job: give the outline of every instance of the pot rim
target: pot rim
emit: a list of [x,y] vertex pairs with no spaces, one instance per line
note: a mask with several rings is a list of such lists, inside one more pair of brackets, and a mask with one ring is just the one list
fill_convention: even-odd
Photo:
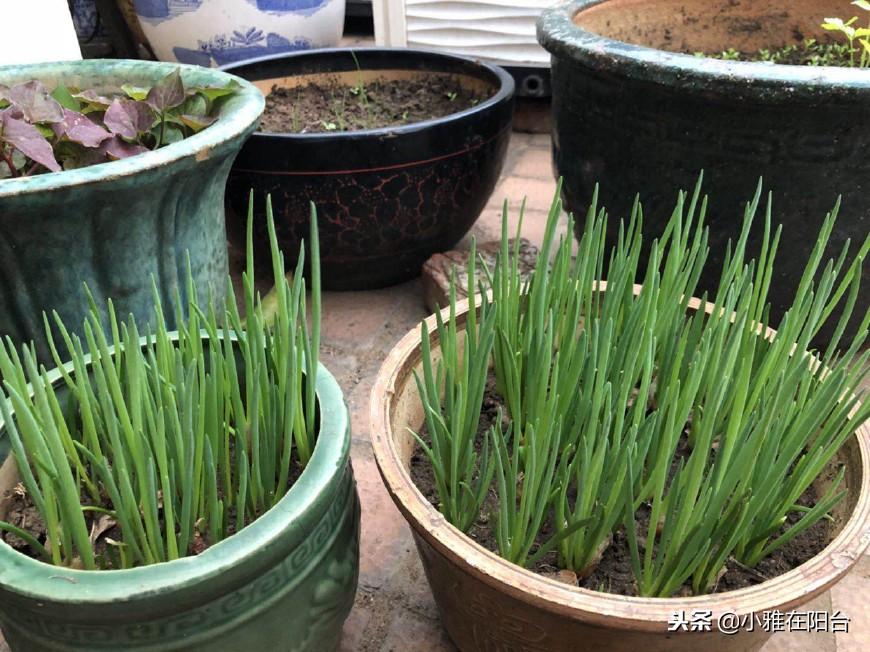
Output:
[[[491,110],[495,106],[512,100],[515,90],[514,78],[501,67],[472,57],[421,48],[369,47],[338,47],[312,50],[307,50],[269,55],[228,64],[219,69],[230,73],[250,65],[263,64],[289,59],[327,58],[349,52],[356,54],[392,55],[401,61],[422,55],[448,62],[468,64],[487,71],[497,79],[499,83],[495,94],[483,102],[463,110],[438,118],[423,120],[406,125],[374,128],[343,132],[328,132],[303,133],[254,131],[250,139],[273,139],[290,145],[293,141],[311,143],[322,142],[334,144],[338,141],[362,137],[381,138],[393,138],[418,133],[436,125],[450,125],[471,116]],[[361,65],[360,69],[365,70],[365,66]]]
[[162,167],[185,158],[192,158],[197,162],[209,159],[214,149],[251,131],[266,105],[263,96],[254,85],[243,79],[222,71],[186,64],[133,60],[89,60],[0,66],[0,76],[6,84],[49,77],[61,79],[65,76],[78,75],[97,81],[107,77],[123,77],[134,81],[164,76],[176,69],[180,70],[185,83],[216,85],[234,80],[242,86],[237,93],[228,99],[222,109],[216,122],[198,133],[175,143],[125,159],[75,169],[24,177],[0,180],[0,200],[8,196],[15,196],[68,188],[136,175],[146,171]]
[[807,66],[758,62],[727,61],[667,51],[617,40],[589,31],[575,24],[572,19],[581,11],[606,3],[612,0],[567,0],[543,11],[537,22],[537,38],[540,44],[555,57],[566,58],[595,68],[613,71],[621,76],[683,88],[723,92],[722,84],[739,85],[743,96],[769,96],[772,87],[789,94],[804,87],[839,94],[870,90],[870,73],[866,70],[833,66]]
[[[98,605],[116,601],[129,601],[132,586],[137,597],[152,596],[198,584],[257,557],[262,551],[277,544],[286,530],[299,521],[335,480],[349,447],[349,418],[341,390],[335,378],[323,364],[319,362],[316,381],[318,404],[320,411],[320,428],[311,459],[300,476],[283,497],[271,509],[236,533],[211,546],[198,555],[129,569],[105,570],[83,570],[60,567],[38,560],[15,550],[0,539],[0,588],[28,599],[54,604]],[[62,379],[61,369],[55,368],[48,372],[48,380],[54,384]],[[218,336],[236,338],[234,332],[221,330]],[[69,372],[73,371],[73,362],[62,365]],[[179,336],[176,330],[168,333],[174,341]],[[208,339],[208,333],[201,331],[202,338]],[[142,337],[140,343],[147,344],[147,337]],[[0,433],[4,422],[0,417]],[[84,360],[90,364],[90,354]]]
[[[648,598],[610,594],[572,586],[542,576],[511,563],[481,546],[452,525],[421,493],[400,460],[394,441],[390,421],[399,374],[407,372],[421,359],[421,330],[417,327],[408,332],[390,352],[381,367],[372,390],[370,405],[371,436],[376,462],[387,490],[407,521],[418,534],[464,572],[517,600],[571,619],[609,628],[615,627],[663,634],[664,625],[675,612],[711,611],[714,619],[724,613],[745,615],[776,609],[784,610],[804,603],[839,580],[861,556],[870,542],[870,420],[859,426],[855,433],[861,459],[862,477],[855,509],[838,535],[816,556],[786,573],[754,586],[726,592],[687,597]],[[438,340],[435,314],[426,319],[433,345]],[[469,310],[469,299],[457,302],[456,317],[464,319]],[[697,309],[702,302],[694,297],[688,304],[690,309]],[[449,307],[441,311],[443,320],[449,317]],[[765,336],[776,332],[768,327]]]

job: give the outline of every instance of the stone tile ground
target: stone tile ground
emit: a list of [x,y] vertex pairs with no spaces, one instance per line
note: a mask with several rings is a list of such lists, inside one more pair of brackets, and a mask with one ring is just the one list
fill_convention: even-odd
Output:
[[[354,609],[345,625],[340,652],[449,652],[456,650],[443,631],[408,528],[383,487],[371,452],[368,410],[369,392],[382,360],[399,339],[425,316],[419,281],[415,280],[395,287],[365,292],[326,293],[323,300],[323,362],[333,371],[343,389],[352,417],[352,456],[362,507],[362,528],[360,580]],[[514,133],[502,177],[488,205],[471,232],[482,242],[499,237],[502,202],[507,198],[514,222],[522,198],[527,198],[523,235],[538,244],[555,189],[549,158],[549,136]],[[836,608],[851,618],[850,634],[818,634],[784,633],[775,635],[764,648],[763,652],[858,652],[870,650],[870,555],[864,557],[850,576],[807,608],[828,611]],[[8,651],[0,637],[0,652]]]

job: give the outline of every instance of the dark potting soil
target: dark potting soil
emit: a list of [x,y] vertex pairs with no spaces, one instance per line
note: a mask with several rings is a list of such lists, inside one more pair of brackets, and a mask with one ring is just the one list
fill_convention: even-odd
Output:
[[[44,546],[48,547],[45,523],[23,485],[19,483],[13,490],[0,497],[6,505],[5,521],[26,531]],[[123,542],[122,531],[108,514],[85,512],[85,520],[94,542],[94,548],[98,568],[108,570],[116,567],[113,563],[113,555],[108,554],[111,547],[107,539]],[[40,554],[35,552],[26,541],[14,534],[0,529],[0,539],[16,550],[36,559],[43,560]],[[194,535],[185,556],[194,556],[201,553],[212,545],[206,533]],[[232,507],[227,510],[227,525],[225,538],[235,533],[236,510]],[[290,488],[302,473],[302,468],[294,458],[288,477]],[[99,507],[111,510],[111,504],[107,497]],[[92,502],[89,496],[81,496],[82,505],[88,505]],[[161,513],[160,526],[164,525]]]
[[318,83],[292,88],[274,86],[266,98],[266,106],[260,122],[260,130],[269,133],[314,133],[334,131],[352,131],[408,124],[446,116],[474,106],[486,98],[462,87],[456,77],[433,75],[422,79],[377,80],[350,86],[338,82]]
[[[822,519],[760,562],[755,568],[747,568],[730,559],[713,592],[718,593],[755,585],[785,573],[809,560],[821,551],[833,538],[829,521]],[[625,531],[621,528],[614,532],[612,543],[605,550],[599,563],[588,576],[579,580],[569,571],[560,571],[556,551],[552,551],[539,560],[530,570],[542,575],[576,584],[582,588],[629,596],[637,596],[628,542]],[[466,534],[485,548],[497,554],[499,548],[489,521],[497,517],[498,499],[494,485],[489,491],[477,520]],[[437,509],[439,500],[431,464],[419,446],[411,457],[410,472],[412,480],[431,504]],[[480,455],[484,435],[497,418],[499,408],[507,412],[503,399],[497,392],[495,376],[489,373],[475,448]],[[645,537],[649,523],[650,508],[643,505],[636,514],[636,525],[640,542]],[[675,474],[680,459],[691,452],[686,435],[680,439],[668,478]],[[551,538],[554,531],[551,523],[545,523],[536,540],[536,546]],[[797,502],[803,506],[813,506],[817,497],[811,486]],[[788,518],[789,527],[798,520],[799,515],[793,512]],[[428,443],[428,431],[424,425],[419,434]],[[691,586],[685,585],[680,593],[691,596]]]

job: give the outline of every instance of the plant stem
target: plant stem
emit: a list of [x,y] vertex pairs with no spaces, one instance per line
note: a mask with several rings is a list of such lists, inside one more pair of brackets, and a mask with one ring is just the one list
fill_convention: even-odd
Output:
[[0,153],[3,159],[9,168],[10,169],[10,173],[13,178],[22,176],[20,172],[15,166],[12,159],[12,154],[5,148],[0,149]]
[[160,136],[157,145],[157,149],[163,145],[166,120],[166,116],[165,113],[161,113]]

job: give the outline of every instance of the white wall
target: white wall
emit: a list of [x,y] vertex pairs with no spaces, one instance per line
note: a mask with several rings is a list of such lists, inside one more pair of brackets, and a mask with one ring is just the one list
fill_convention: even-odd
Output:
[[553,0],[373,0],[376,38],[379,45],[416,47],[441,50],[477,57],[505,65],[519,65],[541,67],[549,67],[549,55],[538,45],[535,34],[535,22],[543,9],[553,4]]
[[3,35],[0,39],[0,65],[72,60],[81,59],[81,53],[66,0],[0,0],[0,31]]

